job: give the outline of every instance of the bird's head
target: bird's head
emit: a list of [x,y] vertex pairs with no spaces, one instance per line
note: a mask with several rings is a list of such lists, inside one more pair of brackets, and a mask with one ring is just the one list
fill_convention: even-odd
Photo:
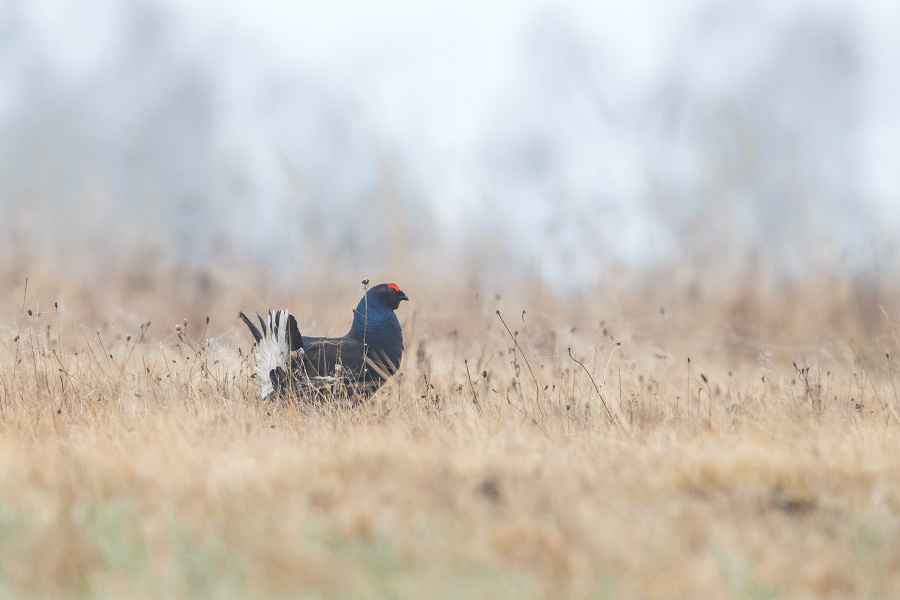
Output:
[[368,291],[366,297],[370,303],[376,303],[387,307],[392,310],[396,310],[399,306],[400,302],[410,298],[394,283],[388,283],[386,284],[380,284],[373,287]]
[[402,343],[400,335],[400,325],[394,312],[402,300],[409,300],[408,296],[394,283],[376,285],[371,288],[359,302],[354,312],[354,319],[348,336],[372,342],[372,338],[367,338],[367,332],[381,331],[383,336],[386,329],[392,331],[391,335],[396,335],[399,346],[402,352]]

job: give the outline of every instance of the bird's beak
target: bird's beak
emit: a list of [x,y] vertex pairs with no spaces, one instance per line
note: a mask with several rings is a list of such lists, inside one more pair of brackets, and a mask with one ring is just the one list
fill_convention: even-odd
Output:
[[408,301],[410,300],[406,293],[401,291],[400,294],[401,294],[399,298],[401,302],[402,301],[404,300]]

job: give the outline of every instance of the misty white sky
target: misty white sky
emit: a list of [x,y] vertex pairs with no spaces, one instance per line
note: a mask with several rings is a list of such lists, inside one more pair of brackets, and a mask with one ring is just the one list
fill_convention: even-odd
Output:
[[[352,215],[384,185],[386,163],[407,218],[442,230],[419,243],[459,244],[447,231],[500,234],[512,239],[513,254],[589,276],[598,255],[645,263],[685,245],[705,219],[734,219],[749,238],[771,238],[778,253],[791,248],[800,218],[811,236],[832,233],[844,252],[878,227],[900,227],[900,2],[824,0],[730,4],[707,0],[604,2],[318,2],[159,0],[125,3],[8,0],[0,13],[0,93],[0,151],[9,158],[6,177],[34,177],[46,184],[44,165],[22,160],[36,138],[51,150],[57,167],[98,177],[122,200],[147,197],[148,181],[163,214],[191,204],[188,232],[207,229],[245,239],[247,218],[263,223],[266,235],[246,242],[262,253],[277,251],[287,198],[302,194],[307,207],[292,215],[293,222]],[[363,264],[379,245],[366,239],[366,216],[325,229],[326,244],[343,245],[351,238]],[[727,232],[707,246],[686,250],[702,253],[730,240]]]
[[805,10],[830,13],[846,19],[859,33],[867,78],[863,92],[869,125],[865,150],[872,153],[870,193],[887,208],[900,204],[900,170],[894,161],[876,159],[880,155],[900,156],[900,44],[895,40],[900,23],[900,4],[881,0],[796,0],[785,2],[758,2],[739,37],[721,40],[723,52],[716,54],[708,46],[692,52],[684,38],[691,36],[699,14],[710,11],[709,0],[561,1],[520,0],[429,2],[391,0],[374,3],[353,1],[291,3],[277,0],[255,2],[203,0],[168,1],[173,12],[183,16],[182,27],[198,36],[194,52],[227,55],[229,68],[236,68],[234,94],[238,98],[249,74],[267,70],[273,76],[297,71],[330,82],[354,97],[367,120],[387,142],[426,149],[447,161],[464,160],[482,138],[504,97],[521,83],[524,45],[538,21],[559,20],[602,54],[617,77],[616,100],[624,105],[638,100],[648,87],[663,78],[674,60],[691,60],[684,74],[694,85],[725,93],[740,76],[738,63],[765,54],[766,35]]

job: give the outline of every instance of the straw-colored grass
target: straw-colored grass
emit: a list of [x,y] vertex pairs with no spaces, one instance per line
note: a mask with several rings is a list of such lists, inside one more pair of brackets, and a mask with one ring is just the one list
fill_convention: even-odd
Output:
[[[259,297],[230,276],[214,274],[184,297],[207,293],[209,325],[195,302],[178,302],[162,276],[140,294],[85,288],[62,277],[7,280],[0,331],[0,598],[69,598],[888,598],[900,596],[900,433],[892,305],[839,281],[821,279],[792,289],[688,286],[601,292],[571,303],[532,293],[481,294],[445,285],[438,295],[417,275],[398,281],[414,300],[399,310],[408,342],[401,373],[365,405],[351,409],[259,401],[250,375],[249,336],[237,326],[236,311],[288,303],[309,333],[344,333],[354,287],[311,294],[309,288]],[[189,303],[195,311],[176,333],[177,316]]]

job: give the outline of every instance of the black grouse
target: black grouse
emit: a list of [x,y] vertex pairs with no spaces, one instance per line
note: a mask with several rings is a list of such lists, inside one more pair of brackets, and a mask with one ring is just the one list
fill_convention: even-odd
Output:
[[307,396],[355,395],[370,396],[399,368],[403,350],[402,329],[395,312],[401,301],[410,299],[395,283],[377,285],[369,289],[356,308],[350,330],[345,336],[333,338],[301,336],[296,319],[285,309],[270,312],[266,321],[257,313],[260,329],[242,311],[238,315],[247,325],[257,345],[255,375],[262,380],[262,399],[291,388]]

